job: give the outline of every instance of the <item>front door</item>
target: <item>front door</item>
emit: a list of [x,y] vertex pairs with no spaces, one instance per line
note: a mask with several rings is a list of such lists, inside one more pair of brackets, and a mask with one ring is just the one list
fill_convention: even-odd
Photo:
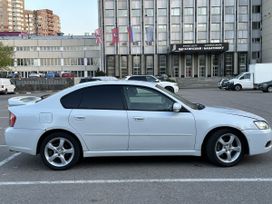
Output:
[[191,150],[194,148],[196,132],[194,116],[190,112],[185,110],[179,113],[172,112],[174,101],[163,94],[155,90],[149,88],[137,86],[125,86],[125,92],[128,109],[128,114],[130,133],[129,150],[180,150]]

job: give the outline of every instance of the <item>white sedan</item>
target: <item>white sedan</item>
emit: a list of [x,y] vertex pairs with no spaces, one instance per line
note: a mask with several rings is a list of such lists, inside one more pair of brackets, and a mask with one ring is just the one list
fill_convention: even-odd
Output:
[[205,156],[211,162],[219,166],[228,167],[237,164],[245,154],[254,155],[270,151],[272,147],[272,131],[265,119],[256,115],[246,112],[233,109],[212,107],[206,107],[201,104],[196,104],[166,90],[157,84],[133,81],[98,81],[79,84],[59,92],[33,104],[9,107],[10,115],[10,127],[6,129],[5,134],[6,143],[11,150],[24,152],[34,155],[40,154],[43,161],[48,167],[58,170],[68,169],[79,161],[80,157],[123,156],[145,156],[180,155]]

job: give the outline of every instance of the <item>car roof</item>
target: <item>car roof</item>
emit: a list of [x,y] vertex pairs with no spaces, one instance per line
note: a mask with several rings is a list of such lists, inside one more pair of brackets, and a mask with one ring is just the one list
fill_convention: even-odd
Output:
[[92,86],[99,85],[136,85],[140,86],[142,85],[150,87],[155,87],[156,84],[148,82],[138,81],[119,80],[114,80],[110,81],[111,80],[107,81],[96,81],[88,82],[80,84],[75,85],[74,87],[77,88]]

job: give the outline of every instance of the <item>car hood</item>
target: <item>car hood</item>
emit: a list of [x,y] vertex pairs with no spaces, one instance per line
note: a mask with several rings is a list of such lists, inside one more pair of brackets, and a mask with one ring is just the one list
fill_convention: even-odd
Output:
[[225,107],[206,107],[205,110],[209,112],[220,113],[231,115],[242,116],[240,117],[245,117],[257,120],[264,120],[263,118],[259,116],[252,113],[251,113],[244,111],[236,109],[229,108]]

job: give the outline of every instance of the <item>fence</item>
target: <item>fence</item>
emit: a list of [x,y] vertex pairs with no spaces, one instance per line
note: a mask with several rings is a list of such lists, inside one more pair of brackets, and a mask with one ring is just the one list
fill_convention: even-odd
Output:
[[63,89],[74,85],[74,79],[66,78],[48,78],[50,79],[44,78],[27,78],[25,79],[12,79],[12,80],[16,87],[16,91],[20,92],[27,91],[25,92],[34,91],[43,91],[52,90],[54,91]]

